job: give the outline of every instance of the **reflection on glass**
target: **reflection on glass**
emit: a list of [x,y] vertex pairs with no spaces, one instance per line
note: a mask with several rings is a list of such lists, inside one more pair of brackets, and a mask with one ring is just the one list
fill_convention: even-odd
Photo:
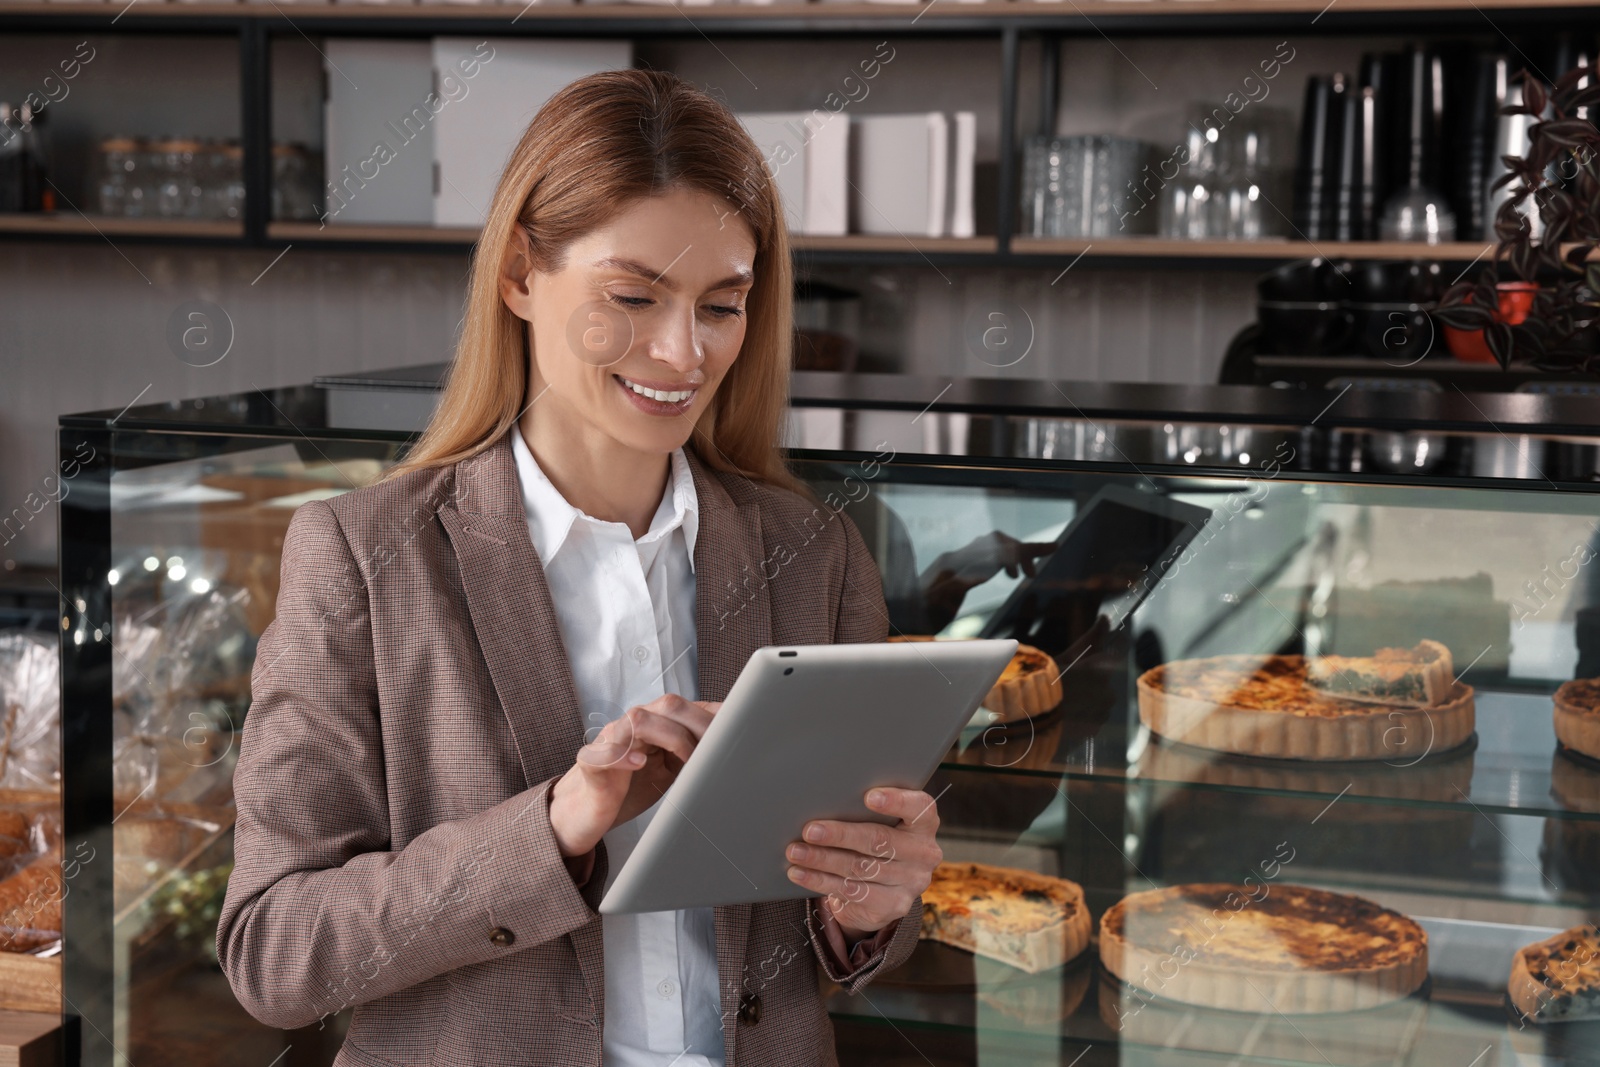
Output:
[[[273,617],[284,533],[296,506],[373,481],[389,463],[384,446],[324,444],[320,450],[290,444],[113,472],[113,551],[112,772],[115,807],[113,900],[118,975],[114,1042],[135,1062],[270,1062],[290,1045],[312,1057],[304,1062],[330,1062],[342,1021],[288,1036],[254,1022],[234,1000],[216,961],[215,927],[232,862],[232,774],[250,695],[250,674],[259,635]],[[195,1003],[205,1003],[206,1031],[193,1026]]]
[[[1099,945],[1060,967],[1030,974],[1015,957],[924,941],[903,972],[876,984],[873,1009],[839,993],[828,1002],[844,1035],[885,1014],[928,1055],[981,1064],[1066,1063],[1097,1047],[1127,1062],[1201,1062],[1213,1055],[1285,1063],[1447,1063],[1450,1050],[1586,1063],[1580,1028],[1522,1022],[1505,1006],[1508,977],[1517,951],[1579,923],[1600,899],[1600,762],[1556,746],[1551,695],[1568,678],[1600,674],[1595,573],[1600,497],[1567,493],[1310,483],[1252,464],[1255,476],[1227,479],[1004,470],[886,472],[845,511],[861,527],[885,574],[894,626],[930,621],[926,562],[986,538],[1051,545],[1108,482],[1199,508],[1206,518],[1132,616],[1065,672],[1061,706],[1025,721],[969,728],[928,787],[941,795],[941,842],[947,863],[1027,872],[1078,884],[1096,922],[1129,896],[1172,886],[1187,898],[1266,887],[1265,900],[1321,899],[1390,920],[1426,939],[1426,955],[1389,997],[1349,1000],[1353,979],[1324,982],[1319,1003],[1300,979],[1318,950],[1289,949],[1300,913],[1246,904],[1234,929],[1255,929],[1269,957],[1248,973],[1263,993],[1257,1004],[1192,1004],[1170,977],[1130,983],[1106,970]],[[1141,680],[1205,660],[1229,664],[1234,678],[1214,679],[1204,701],[1154,728],[1141,711]],[[942,636],[981,635],[1029,578],[989,569],[989,580],[969,586]],[[1235,703],[1294,724],[1312,742],[1291,758],[1268,743],[1275,727],[1257,722],[1220,739],[1201,729]],[[1309,714],[1284,714],[1246,684],[1265,669]],[[1446,684],[1407,681],[1439,673],[1434,646],[1449,650]],[[825,464],[801,465],[816,486],[830,484]]]

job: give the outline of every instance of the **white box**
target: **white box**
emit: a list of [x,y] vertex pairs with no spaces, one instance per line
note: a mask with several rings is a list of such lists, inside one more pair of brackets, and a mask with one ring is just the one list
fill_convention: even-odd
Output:
[[[603,70],[630,68],[633,49],[629,41],[507,38],[440,37],[433,40],[433,62],[447,101],[434,121],[434,158],[437,162],[432,221],[439,226],[482,226],[507,159],[540,107],[559,90],[578,78]],[[466,88],[464,92],[448,89],[447,76]],[[468,77],[463,62],[475,71]]]
[[948,121],[941,112],[854,116],[850,126],[851,222],[853,231],[860,234],[938,237],[945,233],[949,177]]
[[433,96],[432,47],[428,41],[379,40],[332,37],[324,41],[325,102],[325,223],[330,224],[396,224],[429,225],[433,222],[433,168],[436,119],[427,101]]
[[824,110],[809,111],[742,113],[738,117],[760,150],[777,185],[791,233],[819,235],[843,235],[848,232],[848,166],[849,118]]

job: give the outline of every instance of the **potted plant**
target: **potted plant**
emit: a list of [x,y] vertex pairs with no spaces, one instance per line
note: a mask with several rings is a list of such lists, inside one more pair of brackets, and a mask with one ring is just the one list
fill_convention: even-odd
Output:
[[[1502,157],[1509,170],[1493,186],[1513,185],[1510,197],[1501,204],[1493,221],[1496,242],[1492,261],[1473,279],[1457,282],[1444,293],[1434,316],[1444,325],[1453,351],[1464,355],[1475,338],[1504,369],[1515,360],[1545,370],[1592,373],[1600,370],[1600,260],[1590,256],[1600,241],[1600,132],[1587,116],[1588,109],[1600,109],[1600,87],[1593,68],[1578,67],[1561,76],[1552,89],[1525,70],[1520,73],[1521,100],[1501,109],[1503,115],[1547,116],[1529,127],[1526,155]],[[1534,211],[1542,225],[1536,230],[1529,218]]]

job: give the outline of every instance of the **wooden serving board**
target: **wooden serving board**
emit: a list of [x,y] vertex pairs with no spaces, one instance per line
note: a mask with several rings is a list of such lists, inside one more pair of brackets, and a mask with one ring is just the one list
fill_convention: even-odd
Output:
[[0,1009],[19,1012],[35,1012],[52,1013],[58,1016],[61,1010],[61,956],[41,957],[23,953],[0,952]]
[[52,1013],[19,1012],[0,1010],[0,1067],[57,1067],[61,1064],[59,1033],[61,1022],[59,1011]]

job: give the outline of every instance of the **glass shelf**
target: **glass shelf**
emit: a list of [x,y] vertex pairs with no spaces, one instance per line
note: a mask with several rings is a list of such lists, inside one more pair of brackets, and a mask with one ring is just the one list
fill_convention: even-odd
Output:
[[1476,698],[1476,737],[1456,750],[1391,761],[1296,761],[1239,757],[1160,739],[1142,726],[1127,727],[1125,718],[1076,714],[1071,702],[1037,720],[1002,726],[970,727],[941,764],[941,768],[1053,778],[1124,781],[1320,800],[1524,815],[1600,822],[1600,763],[1560,750],[1554,737],[1551,696],[1517,692],[1480,691]]
[[[1264,1063],[1348,1067],[1429,1063],[1468,1065],[1594,1061],[1600,1024],[1522,1025],[1505,1003],[1504,988],[1514,950],[1558,931],[1553,928],[1494,924],[1414,915],[1429,938],[1429,981],[1417,994],[1380,1008],[1323,1015],[1281,1012],[1264,1002],[1260,1013],[1214,1010],[1161,1001],[1131,991],[1097,965],[1094,946],[1067,966],[1033,976],[982,957],[973,957],[968,988],[932,984],[949,973],[934,970],[941,947],[924,941],[899,980],[887,974],[856,996],[831,986],[826,1006],[837,1021],[891,1027],[909,1058],[927,1043],[930,1055],[945,1056],[963,1046],[974,1067],[1087,1063],[1158,1064]],[[925,974],[930,984],[913,985]]]

